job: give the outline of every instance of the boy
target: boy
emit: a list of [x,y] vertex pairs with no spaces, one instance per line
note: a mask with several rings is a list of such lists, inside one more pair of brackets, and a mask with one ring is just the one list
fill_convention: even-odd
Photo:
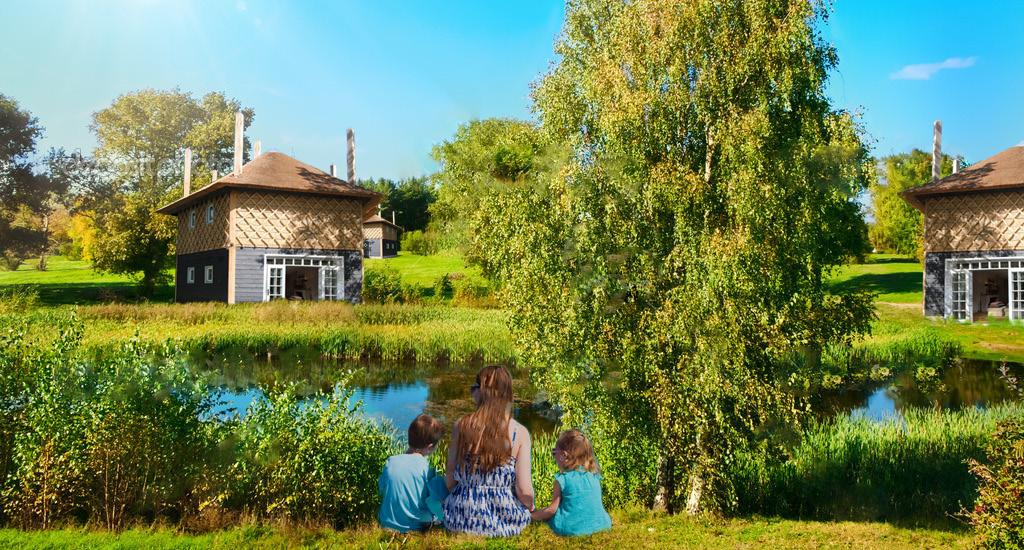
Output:
[[408,431],[409,447],[405,453],[390,457],[386,462],[378,483],[379,491],[382,498],[378,519],[381,527],[402,533],[425,530],[433,523],[440,520],[440,514],[432,510],[440,511],[439,501],[445,497],[444,481],[429,464],[427,458],[434,450],[443,433],[443,426],[429,415],[421,414],[410,425]]

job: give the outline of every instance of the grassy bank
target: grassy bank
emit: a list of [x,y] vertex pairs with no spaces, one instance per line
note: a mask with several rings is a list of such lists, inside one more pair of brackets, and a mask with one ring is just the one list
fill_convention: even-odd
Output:
[[914,259],[890,254],[875,254],[869,256],[863,264],[848,264],[837,269],[830,281],[833,289],[840,291],[867,290],[877,294],[877,300],[882,302],[912,304],[920,304],[922,297],[922,265]]
[[171,340],[186,350],[216,352],[231,349],[262,353],[301,348],[335,358],[435,361],[510,361],[515,355],[503,311],[498,310],[416,305],[352,305],[344,303],[281,302],[229,305],[215,303],[150,305],[115,304],[79,307],[78,311],[87,328],[84,343],[86,347],[103,348],[138,334],[143,341],[155,344]]
[[342,548],[526,548],[771,548],[967,548],[971,542],[969,533],[898,528],[884,523],[827,523],[756,518],[713,521],[657,514],[645,511],[612,511],[614,527],[611,531],[577,539],[567,539],[555,536],[545,525],[532,525],[519,537],[490,540],[435,531],[427,534],[394,537],[390,534],[370,526],[346,530],[278,528],[254,525],[199,535],[182,534],[168,529],[132,529],[119,533],[73,529],[31,532],[9,529],[0,530],[0,546],[7,548],[102,548],[119,549],[278,548],[289,547]]

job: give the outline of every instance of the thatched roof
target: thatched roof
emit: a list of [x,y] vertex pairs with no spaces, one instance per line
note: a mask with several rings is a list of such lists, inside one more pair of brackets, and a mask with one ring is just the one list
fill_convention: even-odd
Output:
[[1024,146],[1014,146],[949,176],[903,192],[902,196],[913,206],[919,210],[923,209],[923,199],[929,196],[937,195],[1024,188]]
[[282,153],[274,152],[267,152],[244,165],[240,173],[227,175],[200,189],[157,210],[165,214],[174,214],[200,201],[205,197],[226,188],[243,189],[351,197],[365,201],[364,211],[367,215],[375,210],[381,198],[380,194],[332,176],[321,170]]

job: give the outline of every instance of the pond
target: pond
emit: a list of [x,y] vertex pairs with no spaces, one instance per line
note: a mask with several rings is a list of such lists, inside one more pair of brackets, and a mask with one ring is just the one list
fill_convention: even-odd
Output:
[[[257,357],[244,353],[191,357],[194,367],[214,374],[213,382],[223,390],[221,413],[244,412],[250,403],[263,395],[265,390],[295,384],[300,395],[311,395],[318,391],[330,391],[335,383],[348,377],[357,399],[363,402],[364,412],[373,418],[390,421],[401,433],[420,412],[430,414],[448,425],[475,408],[468,391],[480,366],[476,365],[397,363],[354,363],[331,360],[296,352]],[[934,407],[953,410],[968,407],[984,407],[1007,401],[1021,399],[1021,390],[1014,384],[1024,384],[1024,365],[972,360],[961,360],[933,380],[921,383],[909,372],[887,383],[823,393],[812,399],[812,404],[821,416],[849,414],[877,421],[895,416],[908,407]],[[558,416],[537,389],[530,385],[526,371],[513,369],[515,401],[514,416],[532,431],[550,432],[557,428]]]

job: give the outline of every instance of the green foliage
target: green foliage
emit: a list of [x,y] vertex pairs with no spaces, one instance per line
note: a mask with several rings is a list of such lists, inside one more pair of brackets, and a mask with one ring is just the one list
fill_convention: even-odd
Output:
[[45,219],[52,208],[56,196],[65,192],[68,188],[61,181],[36,172],[34,163],[30,157],[35,151],[36,141],[42,134],[43,130],[34,116],[20,108],[15,100],[0,94],[0,265],[9,270],[15,270],[25,258],[32,254],[44,252],[48,241],[48,234]]
[[454,292],[454,287],[451,275],[449,274],[445,274],[438,278],[433,287],[433,295],[436,300],[442,300],[451,298]]
[[426,177],[414,177],[397,181],[381,178],[374,180],[360,180],[358,184],[383,195],[380,207],[384,218],[391,220],[391,212],[395,212],[395,222],[406,231],[422,231],[426,229],[430,218],[430,207],[436,200],[436,191]]
[[[172,253],[177,224],[173,217],[155,214],[155,209],[179,197],[183,170],[183,152],[185,147],[192,147],[194,155],[194,190],[210,181],[209,170],[226,171],[232,166],[234,116],[237,111],[244,111],[246,127],[253,122],[254,112],[218,93],[211,93],[198,100],[179,90],[161,91],[148,89],[119,96],[111,106],[94,113],[91,127],[99,142],[94,159],[77,165],[75,179],[88,181],[83,193],[83,207],[93,212],[95,227],[95,242],[90,252],[97,269],[108,272],[140,275],[140,291],[149,298],[160,281]],[[246,141],[242,158],[247,158],[249,147]],[[96,177],[94,167],[101,173]]]
[[[438,148],[444,175],[473,191],[472,248],[486,274],[495,276],[512,311],[516,341],[536,379],[566,411],[566,421],[575,425],[605,414],[628,420],[658,454],[661,502],[674,509],[685,493],[688,510],[727,509],[736,502],[726,466],[743,449],[761,439],[791,431],[799,422],[795,398],[784,390],[799,375],[794,352],[814,358],[825,345],[845,345],[867,330],[873,314],[869,295],[832,295],[824,282],[829,268],[864,250],[863,222],[856,198],[872,175],[860,128],[849,114],[832,109],[823,87],[836,55],[817,33],[821,4],[794,0],[749,3],[579,0],[569,3],[563,34],[555,49],[560,59],[534,90],[535,107],[545,132],[506,156],[484,147],[449,153],[475,141],[459,138]],[[513,174],[492,192],[485,185],[495,179],[491,159],[507,160]],[[447,163],[465,156],[482,162]],[[533,164],[519,161],[532,149]],[[445,204],[446,179],[438,203]],[[458,135],[472,135],[473,123]]]
[[[985,457],[985,446],[997,422],[1022,412],[1019,403],[985,410],[971,408],[956,412],[916,409],[902,411],[902,417],[885,422],[843,416],[815,423],[804,434],[798,445],[781,457],[759,452],[739,453],[733,469],[739,504],[738,511],[773,516],[809,518],[824,520],[880,520],[940,524],[952,517],[977,496],[977,483],[968,470],[967,462]],[[1012,492],[1002,498],[1013,498]]]
[[229,488],[220,498],[226,508],[243,510],[261,517],[280,517],[302,521],[327,521],[339,527],[370,519],[379,503],[376,483],[387,457],[399,451],[393,438],[370,420],[357,414],[359,409],[351,400],[352,391],[337,385],[332,394],[315,396],[311,401],[304,401],[287,391],[255,401],[235,432],[237,456],[227,475]]
[[508,185],[529,178],[534,172],[544,169],[538,158],[544,152],[545,142],[540,131],[530,123],[508,119],[477,120],[461,125],[452,139],[434,147],[433,157],[442,167],[433,177],[437,190],[437,202],[431,206],[431,232],[436,233],[440,250],[457,249],[464,251],[471,261],[479,261],[489,256],[477,240],[473,228],[480,223],[479,207],[491,195],[503,193]]
[[44,320],[55,334],[34,337],[24,328],[42,321],[17,315],[0,317],[0,424],[0,521],[43,528],[66,522],[88,522],[117,530],[135,521],[178,520],[219,511],[237,515],[243,513],[272,518],[344,524],[368,519],[377,504],[376,479],[387,456],[395,450],[392,434],[359,413],[359,405],[351,402],[351,391],[338,386],[331,395],[319,395],[307,402],[287,391],[256,402],[242,420],[213,414],[219,398],[206,379],[193,374],[178,361],[181,352],[170,347],[158,351],[135,340],[102,354],[84,353],[80,346],[83,326],[73,315],[49,316]]
[[73,317],[56,318],[57,340],[45,348],[26,346],[16,337],[3,341],[2,369],[21,373],[22,389],[3,395],[4,402],[16,404],[10,414],[15,425],[9,472],[4,481],[3,508],[6,514],[20,525],[46,527],[69,517],[87,517],[112,529],[122,527],[129,517],[182,516],[199,504],[192,496],[212,440],[201,418],[208,415],[212,404],[206,384],[182,365],[149,358],[144,348],[131,341],[101,363],[85,364],[77,353],[83,326]]
[[970,470],[977,478],[980,486],[978,497],[968,516],[976,534],[976,545],[980,548],[1017,549],[1024,548],[1024,450],[1024,412],[1006,420],[998,425],[986,448],[985,460],[971,459]]
[[403,231],[401,238],[400,249],[410,254],[414,254],[424,256],[431,254],[434,250],[430,237],[421,230],[415,230],[413,231]]
[[[872,182],[868,189],[871,195],[871,208],[874,221],[869,229],[869,235],[872,246],[878,251],[909,255],[921,259],[923,254],[923,215],[903,199],[901,193],[909,189],[929,182],[931,178],[931,154],[914,148],[911,152],[893,155],[883,158],[884,168],[884,177]],[[943,176],[951,174],[953,158],[944,154],[941,165],[941,172]]]
[[362,289],[362,297],[364,301],[383,304],[400,303],[411,303],[419,301],[420,293],[417,288],[403,282],[399,272],[389,267],[383,269],[375,270],[367,270],[364,274]]

